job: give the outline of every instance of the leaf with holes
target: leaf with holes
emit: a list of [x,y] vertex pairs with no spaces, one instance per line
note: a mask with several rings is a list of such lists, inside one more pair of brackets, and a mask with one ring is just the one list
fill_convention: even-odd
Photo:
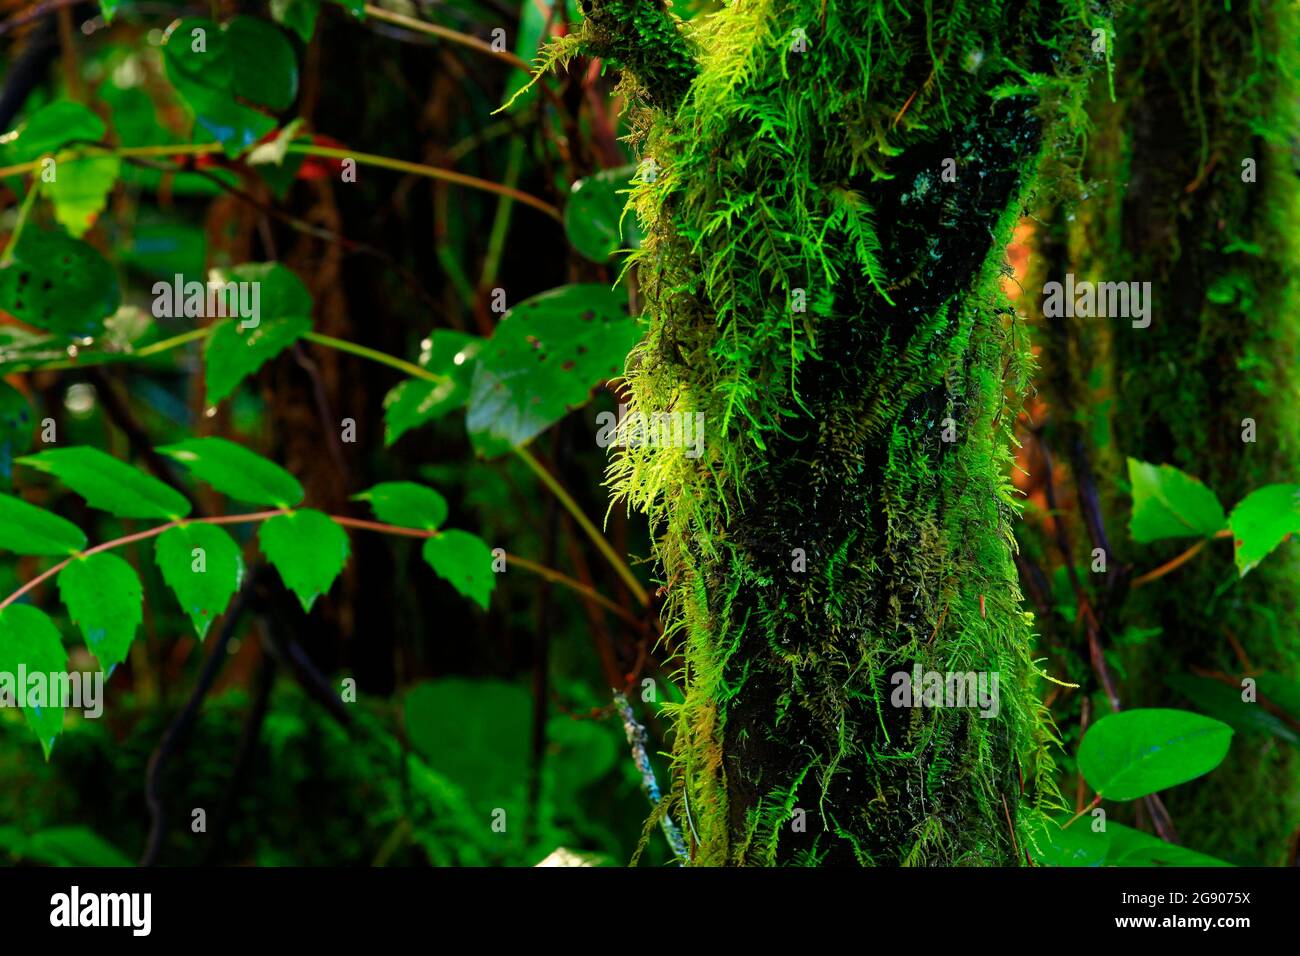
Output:
[[1166,538],[1191,536],[1204,537],[1212,535],[1226,527],[1227,517],[1215,494],[1197,479],[1169,465],[1155,465],[1128,458],[1128,466],[1133,502],[1130,530],[1135,541],[1145,543]]
[[1255,490],[1240,501],[1232,511],[1229,521],[1233,534],[1235,552],[1234,557],[1240,575],[1244,576],[1289,536],[1300,531],[1300,484],[1273,484]]
[[92,247],[63,233],[29,228],[22,233],[13,260],[0,268],[0,307],[27,324],[69,337],[94,338],[103,333],[105,319],[116,312],[121,303],[117,278],[110,264]]
[[187,499],[174,489],[96,448],[87,445],[63,449],[54,449],[18,459],[19,463],[56,477],[87,501],[90,506],[124,518],[162,518],[176,520],[189,514],[191,507]]
[[261,456],[225,439],[214,437],[189,439],[157,450],[185,465],[194,476],[225,495],[240,501],[286,509],[296,507],[304,497],[303,487],[294,477],[278,465]]
[[9,495],[0,495],[0,549],[26,555],[67,556],[85,548],[87,542],[84,534],[77,526],[50,512]]
[[459,530],[448,530],[426,541],[423,550],[424,559],[440,577],[449,582],[460,594],[473,600],[486,610],[495,584],[495,575],[492,569],[493,556],[490,548],[478,536]]
[[442,495],[433,489],[411,482],[388,482],[379,484],[354,496],[352,500],[368,501],[378,521],[402,527],[429,531],[436,530],[448,516],[448,505]]
[[107,672],[126,659],[136,632],[143,619],[143,593],[139,578],[132,566],[117,555],[101,552],[72,560],[58,575],[59,592],[73,622],[81,632],[88,648]]
[[280,515],[267,520],[259,530],[258,537],[262,552],[279,573],[285,585],[296,594],[305,612],[309,612],[318,597],[328,591],[344,567],[349,553],[349,541],[345,532],[325,514],[311,509],[304,509],[288,515]]
[[207,403],[213,407],[230,396],[244,379],[252,375],[266,363],[289,347],[312,328],[311,320],[306,318],[289,319],[264,319],[252,328],[244,328],[242,320],[226,319],[215,322],[205,347],[205,371]]
[[[13,604],[0,610],[0,674],[12,676],[0,680],[0,697],[7,706],[17,702],[19,690],[15,684],[20,668],[28,675],[43,675],[48,690],[57,689],[58,683],[51,684],[51,678],[66,671],[67,657],[58,630],[43,612],[29,605]],[[24,712],[28,724],[40,742],[47,761],[56,739],[63,729],[63,702],[49,695],[41,704],[31,701],[32,688],[29,681]]]
[[622,375],[626,357],[641,335],[637,322],[629,316],[626,293],[595,284],[563,286],[527,300],[509,310],[481,351],[472,384],[466,425],[477,452],[491,457],[521,446],[588,400],[593,387],[602,381]]
[[1088,784],[1103,797],[1114,800],[1137,799],[1206,774],[1218,766],[1226,756],[1233,733],[1232,728],[1220,721],[1187,711],[1155,708],[1123,711],[1103,717],[1087,731],[1079,747],[1078,766]]
[[190,619],[200,640],[204,639],[213,620],[225,612],[232,598],[243,582],[245,567],[239,546],[223,528],[211,524],[194,522],[168,530],[158,538],[155,547],[155,559],[164,580],[174,593],[182,609]]
[[638,247],[640,238],[634,214],[623,215],[631,180],[638,167],[629,165],[602,171],[573,183],[564,215],[565,230],[571,244],[581,255],[598,263],[605,263],[617,250]]
[[411,378],[395,386],[384,399],[385,431],[385,444],[390,446],[409,430],[421,426],[463,406],[468,402],[473,374],[478,355],[486,340],[479,337],[448,330],[436,330],[423,343],[418,365],[445,378],[438,381]]

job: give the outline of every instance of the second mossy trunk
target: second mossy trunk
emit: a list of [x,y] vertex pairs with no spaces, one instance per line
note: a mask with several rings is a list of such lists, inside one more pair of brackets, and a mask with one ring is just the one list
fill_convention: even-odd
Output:
[[[1022,864],[1031,858],[1039,813],[1055,806],[1049,740],[1031,657],[1032,619],[1023,608],[1011,556],[1016,501],[1009,479],[1009,433],[1029,371],[1028,344],[1002,289],[1005,244],[1032,189],[1041,153],[1073,148],[1072,117],[1088,67],[1104,62],[1106,21],[1089,18],[1090,4],[969,2],[898,4],[867,0],[740,0],[715,15],[680,25],[660,5],[586,0],[585,49],[624,65],[644,155],[633,201],[647,236],[636,260],[650,318],[649,336],[628,362],[631,403],[636,412],[704,414],[705,450],[644,445],[625,449],[611,467],[615,489],[655,521],[667,593],[668,639],[683,651],[686,699],[676,709],[675,774],[669,809],[687,832],[696,864]],[[918,666],[923,678],[910,706],[898,706]]]

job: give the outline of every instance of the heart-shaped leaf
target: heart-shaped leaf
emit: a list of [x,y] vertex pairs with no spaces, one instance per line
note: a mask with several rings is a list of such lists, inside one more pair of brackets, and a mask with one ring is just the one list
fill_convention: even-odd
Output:
[[1228,519],[1215,494],[1197,479],[1169,465],[1154,465],[1129,458],[1128,466],[1133,502],[1130,530],[1135,541],[1144,543],[1171,537],[1207,537],[1225,528]]
[[448,530],[428,539],[423,547],[423,557],[439,576],[450,583],[460,594],[473,600],[485,610],[488,608],[490,596],[495,584],[495,575],[492,568],[493,555],[486,543],[473,534],[458,530]]
[[1135,709],[1108,715],[1089,728],[1079,748],[1078,765],[1089,785],[1103,797],[1114,800],[1137,799],[1206,774],[1219,765],[1226,756],[1233,733],[1232,728],[1220,721],[1186,711],[1170,709]]
[[258,537],[262,552],[279,573],[285,585],[296,594],[305,612],[309,612],[317,598],[329,589],[344,567],[349,553],[349,541],[345,532],[325,514],[311,509],[304,509],[287,515],[276,516],[265,522],[259,530]]
[[138,575],[129,563],[116,555],[104,551],[73,559],[58,575],[59,592],[73,622],[80,629],[88,649],[95,655],[102,669],[109,671],[126,659],[136,632],[143,619],[143,591]]
[[213,620],[224,612],[243,581],[245,569],[239,546],[224,529],[211,524],[195,522],[170,529],[158,538],[155,547],[155,559],[164,579],[175,595],[182,609],[190,619],[200,640],[204,639]]

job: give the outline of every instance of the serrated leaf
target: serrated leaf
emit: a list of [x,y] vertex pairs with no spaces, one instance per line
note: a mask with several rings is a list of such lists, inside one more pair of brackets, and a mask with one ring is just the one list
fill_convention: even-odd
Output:
[[154,518],[179,519],[189,514],[191,507],[187,499],[173,488],[94,447],[79,446],[65,449],[54,449],[18,459],[19,463],[56,477],[88,502],[90,506],[124,518]]
[[0,379],[0,483],[7,487],[11,483],[13,463],[16,456],[26,451],[32,442],[33,420],[31,406],[24,395],[6,382]]
[[1078,766],[1090,786],[1105,798],[1116,800],[1137,799],[1206,774],[1218,766],[1226,756],[1233,733],[1232,728],[1218,720],[1182,710],[1152,708],[1128,710],[1108,715],[1089,728],[1079,747]]
[[424,559],[440,577],[447,581],[463,596],[468,597],[487,610],[491,593],[495,585],[495,574],[492,569],[493,557],[491,549],[477,536],[467,532],[452,529],[426,540],[423,550]]
[[252,375],[267,362],[289,347],[312,328],[311,320],[306,318],[290,319],[264,319],[254,328],[243,328],[243,322],[231,319],[221,320],[214,324],[205,347],[205,375],[208,405],[215,406],[232,394],[243,380]]
[[143,592],[139,578],[132,566],[116,555],[105,551],[73,559],[58,575],[59,592],[73,623],[78,626],[89,650],[94,654],[103,670],[109,671],[126,659],[136,632],[143,619]]
[[85,548],[87,542],[84,534],[77,526],[50,512],[9,495],[0,495],[0,549],[26,555],[64,556],[73,554]]
[[182,609],[190,619],[200,640],[204,640],[213,620],[226,611],[232,598],[243,582],[245,567],[239,546],[224,529],[208,523],[194,522],[170,529],[158,538],[155,547],[155,559],[164,580],[174,593]]
[[1240,575],[1244,576],[1291,534],[1300,532],[1300,484],[1273,484],[1257,489],[1242,499],[1232,511],[1229,521],[1234,540],[1234,558]]
[[344,567],[349,553],[349,541],[345,532],[325,514],[312,509],[304,509],[288,515],[279,515],[268,520],[259,528],[258,537],[261,551],[278,572],[283,582],[298,598],[305,612],[309,612],[318,597],[327,592]]
[[473,374],[478,355],[486,341],[479,337],[448,330],[436,330],[423,342],[418,364],[430,371],[444,377],[437,382],[413,378],[400,383],[389,392],[384,401],[385,427],[385,445],[390,446],[409,430],[421,426],[463,406],[468,402]]
[[55,154],[71,143],[92,143],[102,140],[106,131],[103,123],[96,114],[87,107],[74,101],[63,99],[52,102],[35,111],[13,131],[5,134],[0,152],[1,166],[31,162],[46,154]]
[[293,476],[278,465],[237,444],[221,438],[208,437],[190,439],[157,449],[162,453],[185,465],[195,477],[222,493],[239,501],[287,509],[297,506],[304,497],[303,488]]
[[641,336],[637,323],[629,316],[625,292],[594,284],[563,286],[527,300],[508,311],[481,352],[474,374],[466,423],[472,443],[480,454],[492,456],[523,445],[588,400],[592,388],[601,381],[621,376],[627,354]]
[[619,249],[634,248],[640,243],[635,215],[623,215],[630,183],[637,169],[634,164],[602,171],[573,183],[564,214],[565,230],[571,244],[582,256],[603,264]]
[[1227,517],[1215,494],[1197,479],[1169,465],[1155,465],[1128,458],[1128,466],[1133,502],[1130,530],[1134,540],[1143,543],[1174,537],[1207,537],[1225,528]]
[[313,301],[310,294],[301,280],[291,269],[277,262],[248,262],[226,269],[214,270],[214,280],[220,282],[242,282],[257,285],[259,317],[272,319],[309,317],[312,313]]
[[352,500],[365,501],[369,503],[377,519],[382,522],[403,527],[422,530],[436,530],[448,516],[448,506],[444,497],[433,489],[411,482],[388,482],[379,484],[354,496]]
[[63,233],[28,228],[22,233],[12,261],[0,268],[0,307],[29,325],[70,337],[98,337],[103,331],[105,318],[115,313],[121,304],[117,278],[110,264],[92,247]]
[[59,163],[52,181],[41,183],[41,188],[53,205],[56,220],[65,227],[71,236],[79,238],[90,229],[103,209],[120,173],[121,161],[115,154],[95,150],[83,158]]
[[[48,685],[51,676],[66,672],[67,658],[58,630],[43,612],[29,605],[13,604],[0,610],[0,674],[14,675],[6,680],[0,680],[0,696],[4,696],[6,705],[12,700],[16,704],[20,690],[16,685],[21,666],[27,674],[44,674]],[[50,697],[44,706],[30,703],[23,708],[27,723],[40,742],[47,761],[56,738],[62,732],[64,709],[61,702],[56,705]]]

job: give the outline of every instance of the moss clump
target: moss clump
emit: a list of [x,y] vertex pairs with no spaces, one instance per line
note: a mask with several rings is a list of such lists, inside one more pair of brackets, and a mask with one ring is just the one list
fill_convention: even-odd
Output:
[[[1055,804],[1049,741],[1030,656],[1032,617],[1024,612],[1012,562],[1009,431],[1030,365],[1020,320],[1001,291],[1004,245],[1035,183],[1040,156],[1077,105],[1091,56],[1093,4],[1067,2],[883,2],[879,0],[737,0],[715,15],[676,25],[699,60],[680,102],[646,93],[633,126],[646,160],[632,199],[647,238],[636,260],[650,318],[649,335],[628,361],[631,404],[637,412],[703,412],[708,432],[702,457],[665,447],[627,449],[610,465],[613,490],[653,520],[668,593],[668,636],[683,649],[686,701],[676,708],[674,816],[689,823],[695,863],[1017,864],[1027,860],[1037,814]],[[919,663],[925,670],[997,672],[1002,700],[994,719],[965,708],[903,709],[890,706],[890,675]],[[620,3],[590,1],[591,51],[632,48],[647,28]],[[624,80],[634,90],[653,91],[663,71],[651,64]]]

